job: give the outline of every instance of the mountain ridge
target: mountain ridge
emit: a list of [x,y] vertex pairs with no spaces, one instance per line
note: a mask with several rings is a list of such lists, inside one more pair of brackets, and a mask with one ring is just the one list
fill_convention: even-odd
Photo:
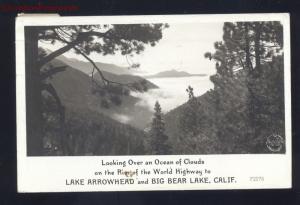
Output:
[[[85,73],[89,75],[92,72],[93,66],[91,63],[79,60],[75,58],[69,58],[63,55],[61,55],[56,58],[64,62],[68,65]],[[108,63],[96,62],[94,63],[103,71],[109,72],[117,75],[130,74],[134,74],[134,71],[129,69],[129,67],[124,67],[113,64]]]
[[191,74],[185,71],[178,71],[174,69],[170,70],[164,71],[151,75],[145,76],[142,76],[146,78],[146,79],[153,78],[161,78],[178,77],[184,77],[201,76],[207,76],[207,74]]

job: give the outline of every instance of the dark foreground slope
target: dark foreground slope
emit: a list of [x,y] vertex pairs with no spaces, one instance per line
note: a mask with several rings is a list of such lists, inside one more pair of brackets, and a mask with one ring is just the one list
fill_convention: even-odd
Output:
[[[84,73],[80,71],[69,66],[67,66],[65,71],[57,74],[51,80],[52,83],[57,90],[58,94],[62,100],[64,104],[68,104],[70,106],[79,106],[87,108],[95,112],[103,114],[107,116],[120,122],[127,123],[139,129],[143,129],[148,122],[148,118],[145,118],[145,116],[149,116],[153,113],[139,106],[135,106],[139,99],[130,95],[122,97],[122,102],[120,105],[116,105],[110,102],[109,108],[104,108],[101,104],[102,99],[100,95],[95,95],[92,91],[92,81],[90,77]],[[117,75],[110,73],[104,71],[105,77],[110,80],[123,83],[131,83],[138,82],[142,80],[145,80],[145,85],[147,89],[157,88],[157,86],[152,83],[138,76],[124,75]],[[59,66],[66,65],[65,63],[59,60],[55,59],[50,63],[54,66]],[[99,79],[96,74],[94,79]]]
[[[170,144],[172,144],[174,154],[180,153],[189,154],[216,154],[220,153],[231,154],[254,153],[285,153],[285,124],[283,62],[283,58],[279,55],[270,62],[263,65],[260,75],[251,77],[246,72],[242,71],[237,72],[233,77],[221,77],[217,75],[210,77],[215,85],[215,89],[208,92],[201,96],[196,98],[199,105],[196,109],[191,107],[190,103],[188,102],[173,110],[165,115],[166,132],[170,138]],[[186,121],[190,122],[184,128],[183,125]],[[191,122],[191,118],[196,120]]]
[[73,155],[143,155],[145,151],[144,145],[145,133],[128,125],[116,121],[102,114],[96,113],[88,109],[80,107],[68,106],[66,114],[66,125],[68,129],[68,139],[66,143],[70,150],[73,150],[68,154]]
[[208,92],[197,98],[202,107],[199,110],[199,118],[203,118],[203,123],[201,123],[201,131],[195,139],[192,139],[197,146],[188,148],[183,144],[188,143],[189,140],[186,134],[182,132],[181,123],[188,106],[187,102],[165,114],[165,119],[166,133],[169,137],[169,143],[172,144],[172,150],[174,155],[178,153],[183,154],[216,154],[221,153],[218,140],[216,136],[216,129],[213,125],[213,117],[216,111],[213,105],[215,101],[214,95],[214,91],[208,91]]
[[110,109],[101,107],[101,96],[92,93],[92,85],[91,78],[84,73],[65,64],[61,61],[56,59],[51,62],[51,66],[66,66],[65,71],[55,74],[49,81],[55,89],[61,101],[65,108],[65,124],[63,129],[58,129],[57,121],[49,117],[45,128],[48,153],[48,155],[132,155],[145,154],[144,143],[145,133],[141,130],[135,128],[129,125],[117,121],[119,115],[122,114],[121,110],[126,110],[128,115],[136,112],[133,108],[138,99],[131,96],[123,96],[121,106],[111,105]]

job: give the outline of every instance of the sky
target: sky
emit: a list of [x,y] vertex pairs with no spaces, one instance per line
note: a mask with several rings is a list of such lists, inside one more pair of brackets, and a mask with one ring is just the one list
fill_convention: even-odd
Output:
[[[139,55],[135,55],[128,60],[132,62],[140,64],[140,68],[138,68],[139,73],[147,75],[157,73],[163,71],[174,69],[191,73],[198,74],[198,73],[212,75],[215,71],[215,63],[204,58],[204,53],[208,51],[213,52],[214,50],[214,42],[223,40],[222,39],[223,30],[222,32],[223,22],[217,23],[200,23],[168,24],[171,26],[163,30],[163,38],[157,43],[155,47],[146,46],[145,51]],[[105,56],[95,53],[91,53],[90,56],[94,61],[114,64],[128,67],[128,63],[125,56],[118,54]],[[63,54],[68,57],[75,58],[86,61],[83,57],[77,55],[72,51]],[[47,45],[48,48],[52,50],[58,49],[61,45],[57,44],[53,46]]]

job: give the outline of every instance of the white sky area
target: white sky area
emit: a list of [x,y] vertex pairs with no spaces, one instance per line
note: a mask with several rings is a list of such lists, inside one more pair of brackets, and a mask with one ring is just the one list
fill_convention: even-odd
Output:
[[[135,55],[128,60],[134,63],[140,63],[140,68],[138,68],[139,73],[144,74],[152,74],[168,70],[175,69],[179,71],[185,71],[191,73],[211,74],[215,73],[215,63],[204,58],[204,53],[208,51],[214,52],[214,42],[222,40],[223,29],[223,22],[217,23],[196,23],[174,24],[170,24],[169,28],[163,30],[163,38],[157,43],[155,47],[146,46],[145,51],[138,55]],[[103,56],[101,54],[91,53],[90,56],[94,61],[107,63],[111,63],[116,65],[129,67],[125,56],[119,54]],[[72,50],[64,54],[67,57],[80,59],[78,60],[86,61],[82,56],[75,54]],[[47,43],[46,47],[52,50],[55,50],[62,46],[62,44],[48,45]]]

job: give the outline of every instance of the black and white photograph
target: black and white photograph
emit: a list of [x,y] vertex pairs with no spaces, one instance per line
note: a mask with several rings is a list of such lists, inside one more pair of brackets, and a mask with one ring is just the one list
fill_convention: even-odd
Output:
[[[291,186],[291,126],[289,16],[285,14],[243,14],[239,15],[189,15],[102,17],[41,17],[33,22],[30,16],[18,17],[16,26],[17,52],[18,186],[19,192],[76,191],[171,190],[192,189],[287,188]],[[33,176],[43,181],[50,173],[51,177],[40,185],[35,181],[30,181]]]
[[256,21],[244,22],[181,23],[132,24],[67,25],[59,26],[27,26],[25,30],[27,152],[28,156],[144,155],[221,154],[272,153],[285,153],[284,78],[283,24],[278,21]]

